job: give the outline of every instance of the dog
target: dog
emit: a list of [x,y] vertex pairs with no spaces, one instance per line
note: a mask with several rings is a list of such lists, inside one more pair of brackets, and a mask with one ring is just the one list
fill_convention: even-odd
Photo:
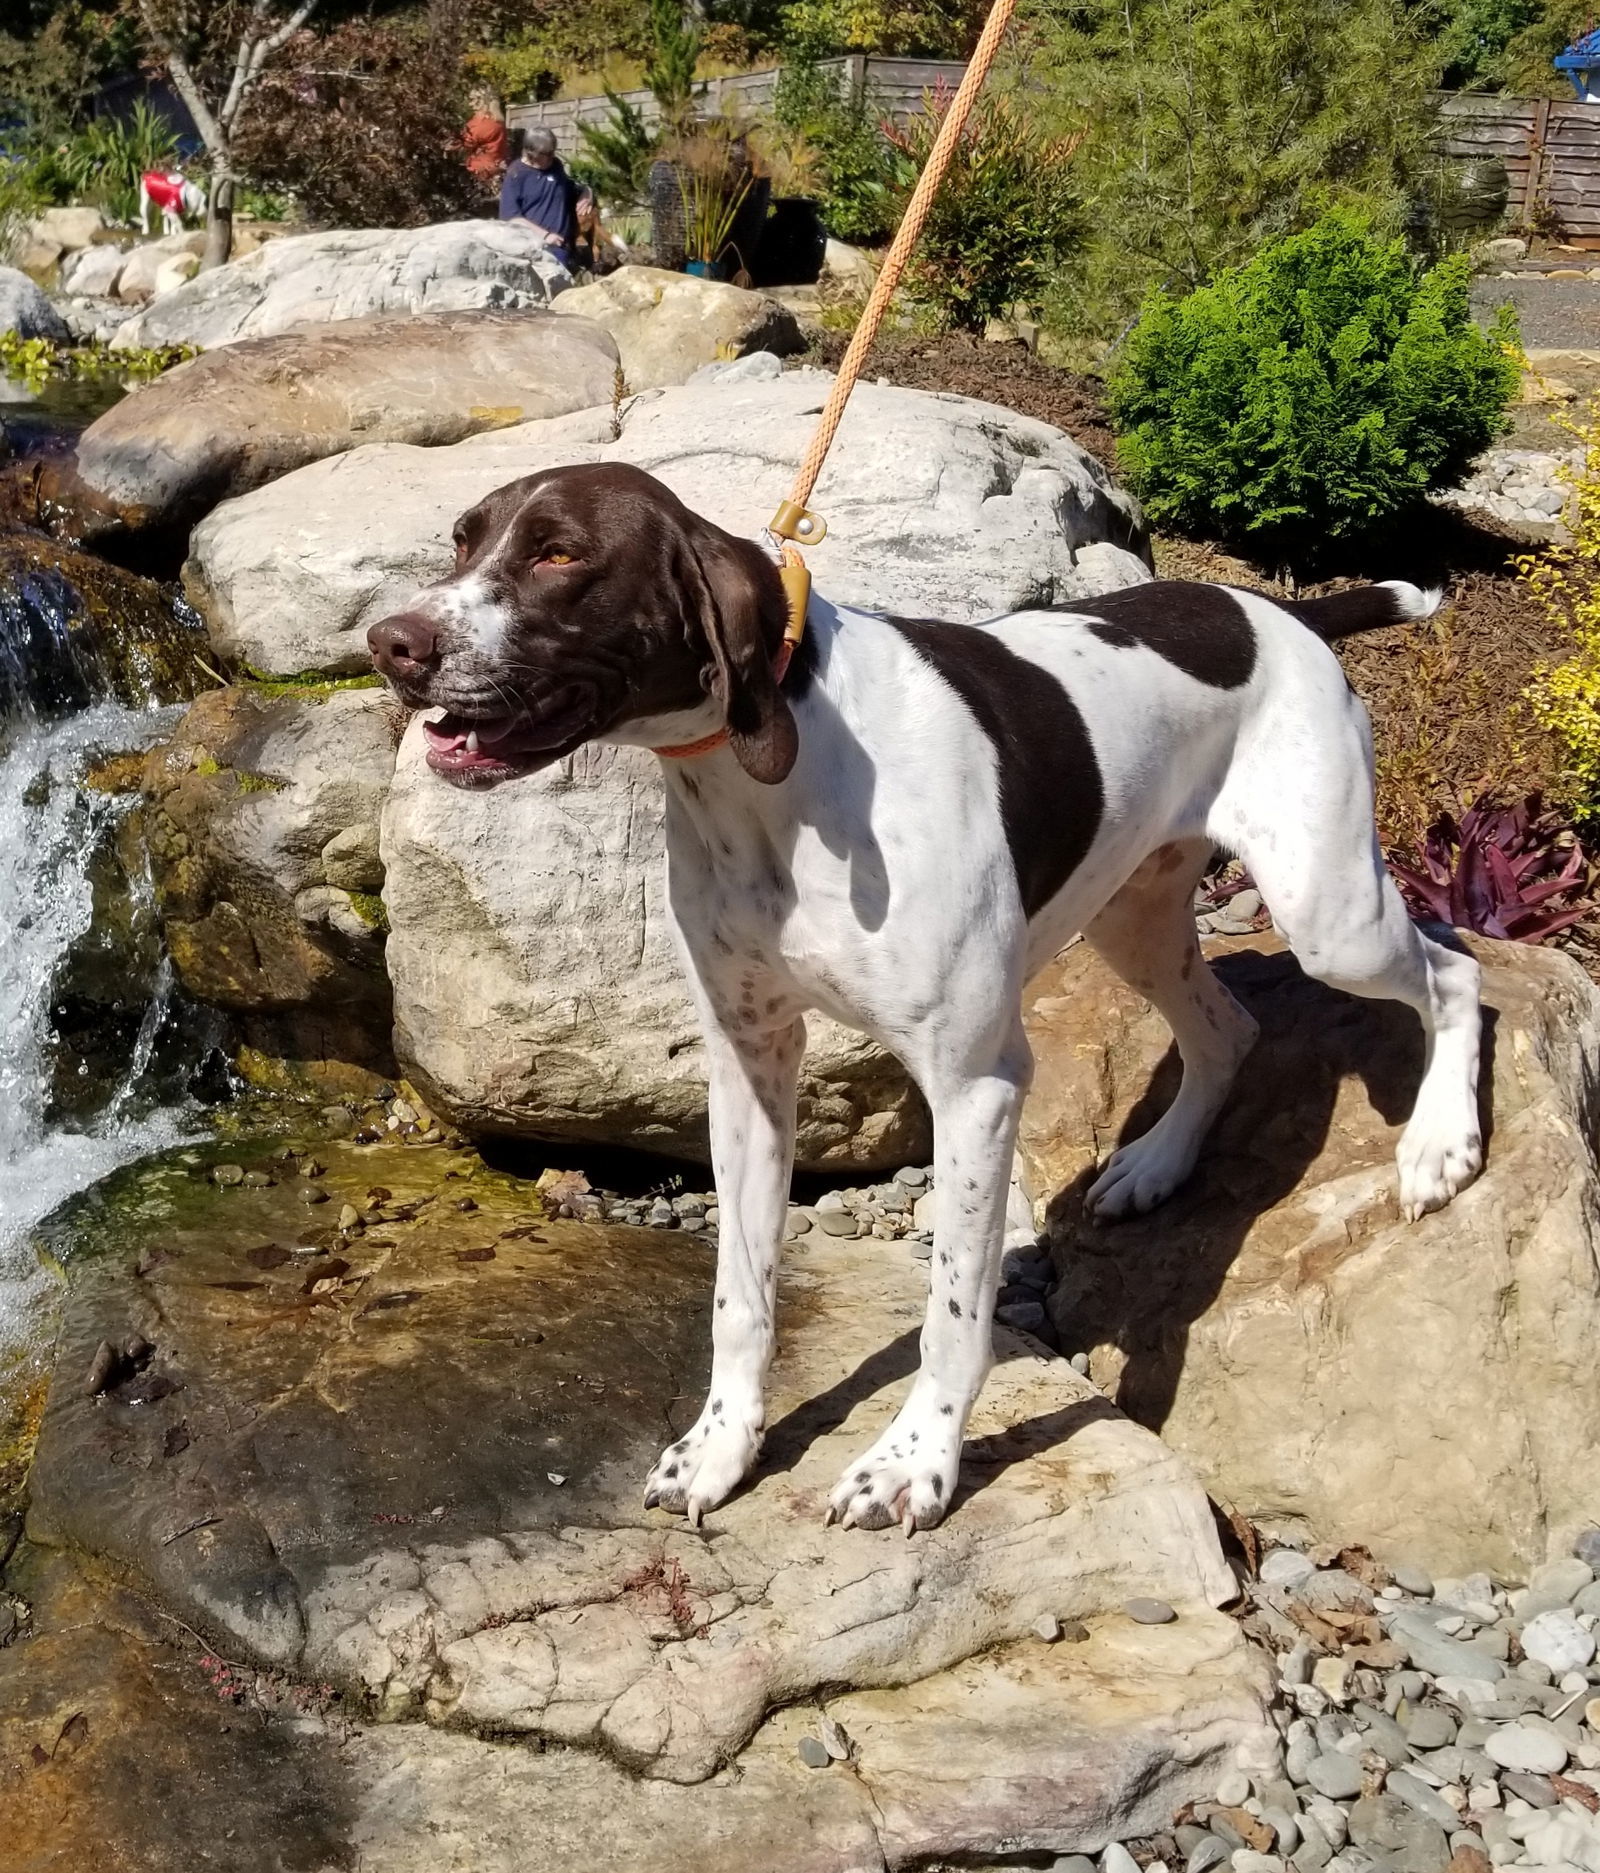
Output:
[[205,207],[205,196],[201,189],[178,172],[144,172],[140,179],[140,220],[145,235],[151,234],[151,207],[160,211],[164,236],[182,233],[185,221],[198,215]]
[[1183,1183],[1258,1031],[1201,957],[1191,899],[1217,846],[1242,857],[1287,942],[1308,973],[1348,993],[1408,1003],[1427,1032],[1426,1070],[1397,1150],[1401,1208],[1409,1221],[1446,1204],[1480,1170],[1478,964],[1415,928],[1384,866],[1375,831],[1371,727],[1328,642],[1433,611],[1438,599],[1399,581],[1294,603],[1224,586],[1163,581],[970,626],[882,616],[810,599],[806,635],[780,684],[775,671],[787,604],[770,554],[699,517],[642,470],[602,463],[546,470],[493,492],[456,524],[456,570],[368,632],[374,663],[409,707],[445,712],[425,724],[428,766],[456,786],[495,787],[559,761],[591,739],[663,751],[669,908],[705,1036],[711,1145],[720,1217],[710,1388],[698,1420],[653,1466],[644,1500],[698,1522],[755,1467],[761,1446],[807,1011],[860,1028],[903,1061],[928,1099],[935,1131],[935,1235],[919,1373],[892,1423],[832,1490],[827,1519],[865,1528],[931,1528],[951,1504],[968,1416],[987,1373],[1015,1131],[1032,1070],[1020,1002],[1029,975],[1079,931],[1170,1023],[1184,1068],[1176,1097],[1154,1126],[1113,1153],[1086,1198],[1101,1220],[1149,1210]]

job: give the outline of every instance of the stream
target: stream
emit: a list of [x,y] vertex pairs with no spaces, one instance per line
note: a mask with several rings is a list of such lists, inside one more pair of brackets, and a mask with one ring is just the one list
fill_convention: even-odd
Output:
[[[21,531],[0,533],[0,1379],[38,1358],[50,1332],[49,1283],[34,1252],[33,1231],[49,1212],[123,1163],[195,1133],[200,1113],[188,1089],[210,1044],[207,1021],[181,1003],[161,941],[138,824],[135,757],[167,733],[196,684],[188,668],[196,625],[171,593]],[[45,443],[93,410],[6,405],[6,428],[19,451]]]

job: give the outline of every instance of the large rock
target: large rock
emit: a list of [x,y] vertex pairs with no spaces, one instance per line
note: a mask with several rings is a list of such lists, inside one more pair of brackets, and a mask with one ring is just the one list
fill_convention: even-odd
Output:
[[72,254],[62,263],[60,287],[63,293],[96,298],[105,298],[114,295],[129,250],[112,243],[99,243]]
[[66,342],[69,336],[67,326],[42,289],[24,272],[14,267],[0,266],[0,332],[13,332],[25,339],[42,338],[59,343]]
[[[1154,1832],[1233,1761],[1260,1772],[1275,1742],[1260,1708],[1265,1675],[1213,1606],[1236,1593],[1205,1498],[1182,1462],[1036,1345],[997,1328],[998,1363],[974,1419],[954,1513],[918,1539],[824,1528],[821,1512],[834,1476],[892,1415],[914,1360],[926,1282],[901,1248],[815,1236],[787,1258],[766,1450],[758,1477],[696,1531],[640,1505],[640,1480],[661,1439],[691,1418],[709,1347],[710,1249],[685,1235],[548,1221],[531,1186],[439,1149],[331,1144],[313,1181],[263,1154],[275,1184],[218,1190],[206,1178],[226,1146],[125,1172],[51,1239],[70,1271],[56,1369],[30,1481],[29,1539],[87,1556],[235,1660],[345,1693],[352,1716],[415,1720],[369,1759],[391,1792],[362,1806],[393,1864],[433,1800],[463,1819],[443,1783],[476,1784],[484,1737],[590,1751],[565,1822],[602,1830],[584,1865],[640,1867],[647,1817],[713,1813],[778,1849],[742,1864],[854,1869],[875,1835],[891,1864]],[[850,1771],[812,1783],[851,1845],[789,1842],[796,1794],[807,1783],[794,1744],[822,1701],[854,1737],[865,1794]],[[155,1349],[93,1396],[82,1380],[102,1339],[123,1347],[135,1333]],[[705,1827],[656,1837],[657,1866],[704,1865]],[[1173,1626],[1136,1632],[1122,1610],[1131,1596],[1164,1598],[1179,1614]],[[1089,1641],[1048,1650],[1032,1633],[1045,1615],[1089,1624]],[[649,1784],[701,1784],[734,1759],[751,1774],[718,1778],[693,1811]],[[539,1813],[559,1802],[558,1784],[518,1777]],[[563,1865],[541,1846],[536,1857],[490,1865]]]
[[[531,229],[493,221],[465,221],[408,230],[339,230],[272,240],[244,258],[203,274],[166,295],[119,327],[114,343],[122,347],[185,343],[205,348],[282,333],[295,327],[377,315],[493,308],[516,310],[547,306],[571,281]],[[118,290],[126,290],[127,269]]]
[[[384,820],[385,901],[393,924],[386,963],[396,996],[395,1050],[406,1071],[455,1122],[477,1134],[516,1133],[606,1141],[703,1159],[707,1156],[704,1046],[665,920],[662,794],[654,756],[594,745],[542,773],[489,795],[449,788],[425,767],[420,723],[406,738]],[[926,1108],[897,1063],[860,1035],[813,1016],[800,1094],[798,1160],[810,1166],[884,1168],[925,1158],[931,1145]]]
[[202,230],[190,230],[137,243],[130,249],[119,272],[115,291],[116,297],[129,304],[140,304],[156,296],[158,279],[164,267],[175,258],[186,257],[196,260],[203,254],[206,236]]
[[757,292],[655,268],[629,266],[591,284],[571,290],[556,307],[557,312],[590,318],[610,332],[617,343],[627,384],[632,391],[681,385],[703,364],[762,351],[785,355],[805,349],[806,341],[793,314],[775,300]]
[[[701,385],[640,396],[617,417],[609,407],[518,427],[442,450],[374,446],[309,467],[214,511],[196,530],[185,583],[223,653],[267,671],[350,673],[368,668],[365,629],[452,565],[451,526],[458,515],[499,485],[540,469],[571,462],[620,460],[654,472],[695,509],[736,532],[756,533],[786,494],[830,380],[799,370],[773,382]],[[962,620],[1116,588],[1146,576],[1140,510],[1093,459],[1056,429],[991,405],[953,396],[864,384],[855,393],[812,503],[831,525],[827,539],[807,553],[818,587],[834,601]]]
[[265,692],[246,687],[207,692],[188,712],[171,741],[152,753],[145,765],[146,832],[167,947],[186,991],[237,1014],[248,1053],[287,1062],[332,1090],[388,1071],[389,987],[383,966],[382,868],[377,855],[377,822],[392,768],[394,743],[384,692],[370,688]]
[[48,209],[34,219],[30,230],[36,238],[53,243],[65,254],[87,248],[98,239],[105,226],[103,215],[99,209],[91,206],[68,206]]
[[1594,1155],[1600,1063],[1600,992],[1573,962],[1553,950],[1473,941],[1485,969],[1487,1170],[1446,1209],[1409,1226],[1398,1216],[1393,1152],[1421,1070],[1418,1020],[1394,1004],[1359,1001],[1311,983],[1269,938],[1216,944],[1217,970],[1264,1028],[1189,1186],[1146,1219],[1098,1228],[1082,1221],[1081,1196],[1095,1154],[1148,1125],[1176,1082],[1167,1029],[1080,944],[1043,972],[1031,988],[1026,1019],[1039,1064],[1020,1144],[1037,1199],[1048,1202],[1062,1279],[1051,1306],[1064,1348],[1089,1352],[1092,1372],[1127,1411],[1192,1459],[1214,1495],[1271,1530],[1302,1538],[1365,1542],[1376,1554],[1454,1576],[1479,1567],[1513,1580],[1556,1553],[1595,1515],[1594,1452],[1600,1443],[1600,1191]]
[[610,395],[618,360],[610,337],[587,321],[561,321],[525,313],[457,312],[346,321],[224,347],[176,368],[114,406],[85,430],[53,494],[70,530],[91,538],[103,532],[187,528],[221,499],[239,495],[302,465],[367,442],[399,441],[425,446],[454,443],[479,431],[591,407]]

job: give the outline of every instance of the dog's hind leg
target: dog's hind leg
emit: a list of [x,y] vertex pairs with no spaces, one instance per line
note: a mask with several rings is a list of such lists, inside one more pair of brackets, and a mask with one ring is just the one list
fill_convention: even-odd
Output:
[[[1426,937],[1412,922],[1384,863],[1374,824],[1370,737],[1360,705],[1344,691],[1342,714],[1318,724],[1317,746],[1291,763],[1261,762],[1237,794],[1237,806],[1222,801],[1212,830],[1241,853],[1280,931],[1307,973],[1335,988],[1363,997],[1404,1002],[1421,1016],[1426,1040],[1425,1066],[1415,1105],[1397,1148],[1401,1210],[1410,1222],[1446,1204],[1481,1168],[1483,1153],[1477,1098],[1480,1037],[1479,966],[1470,955]],[[1276,803],[1268,826],[1249,803],[1265,797]]]
[[1148,1210],[1169,1196],[1191,1173],[1203,1141],[1258,1033],[1257,1025],[1216,978],[1200,953],[1192,901],[1194,888],[1211,850],[1209,840],[1165,844],[1152,853],[1085,929],[1085,935],[1115,972],[1154,1005],[1172,1029],[1182,1062],[1182,1079],[1174,1101],[1149,1130],[1116,1151],[1086,1197],[1086,1208],[1103,1220]]
[[737,1034],[707,1018],[708,1104],[719,1219],[711,1381],[704,1408],[691,1430],[665,1450],[647,1478],[645,1504],[686,1514],[692,1524],[726,1498],[755,1464],[764,1432],[764,1385],[775,1346],[777,1275],[794,1149],[798,1071],[805,1044],[804,1020],[758,1035]]

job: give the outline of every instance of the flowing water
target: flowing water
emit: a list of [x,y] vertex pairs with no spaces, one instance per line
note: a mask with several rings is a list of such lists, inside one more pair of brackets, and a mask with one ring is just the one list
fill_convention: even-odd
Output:
[[49,1211],[126,1161],[175,1142],[194,1128],[194,1111],[183,1096],[184,1066],[175,1066],[177,1005],[170,966],[161,951],[149,875],[137,834],[138,794],[109,787],[99,764],[152,745],[180,713],[170,672],[180,661],[187,628],[143,583],[114,574],[103,589],[93,584],[93,562],[81,568],[94,597],[73,581],[74,559],[28,536],[0,539],[0,1377],[36,1352],[47,1325],[45,1286],[32,1246],[33,1229]]

